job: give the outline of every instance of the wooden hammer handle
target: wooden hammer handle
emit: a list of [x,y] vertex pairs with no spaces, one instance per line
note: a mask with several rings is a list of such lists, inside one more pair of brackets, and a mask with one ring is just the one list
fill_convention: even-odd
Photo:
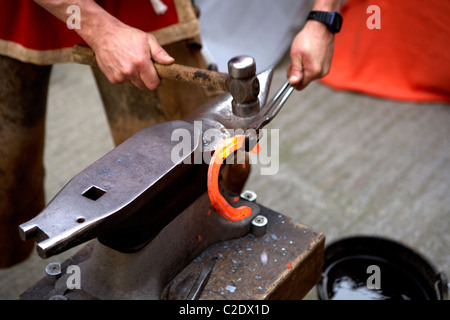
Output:
[[204,86],[211,87],[224,91],[227,91],[227,84],[228,74],[187,66],[178,64],[164,65],[158,63],[154,63],[155,68],[157,72],[161,79],[165,79],[176,80],[199,84]]
[[[163,79],[175,80],[199,84],[205,86],[212,87],[224,91],[228,91],[227,81],[229,77],[228,74],[182,65],[178,64],[164,65],[158,63],[154,63],[154,66],[160,78]],[[74,61],[81,64],[85,64],[93,66],[97,65],[94,51],[88,47],[77,45],[73,47],[72,53]]]

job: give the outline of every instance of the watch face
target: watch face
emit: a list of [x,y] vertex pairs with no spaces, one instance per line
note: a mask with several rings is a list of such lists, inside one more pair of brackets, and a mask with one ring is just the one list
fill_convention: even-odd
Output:
[[330,26],[332,29],[332,30],[334,33],[339,32],[342,26],[342,19],[341,15],[336,12],[333,12],[331,17]]

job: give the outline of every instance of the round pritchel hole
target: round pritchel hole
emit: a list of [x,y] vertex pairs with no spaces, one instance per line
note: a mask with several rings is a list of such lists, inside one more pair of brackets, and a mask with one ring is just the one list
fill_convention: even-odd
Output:
[[78,217],[76,220],[77,223],[84,223],[86,219],[84,218],[86,217]]

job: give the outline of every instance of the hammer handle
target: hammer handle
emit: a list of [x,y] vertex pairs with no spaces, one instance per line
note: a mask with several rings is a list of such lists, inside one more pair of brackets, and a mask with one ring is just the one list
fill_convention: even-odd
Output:
[[154,62],[154,66],[157,72],[161,79],[166,79],[182,81],[186,82],[199,84],[204,86],[211,87],[224,91],[227,91],[227,84],[228,74],[182,65],[178,64],[164,65]]
[[[227,82],[229,75],[224,73],[177,64],[164,65],[154,62],[154,66],[160,78],[164,79],[182,81],[190,83],[194,83],[214,88],[225,91],[228,91]],[[73,47],[72,53],[74,61],[81,64],[85,64],[93,66],[97,65],[94,51],[88,47],[77,45]]]

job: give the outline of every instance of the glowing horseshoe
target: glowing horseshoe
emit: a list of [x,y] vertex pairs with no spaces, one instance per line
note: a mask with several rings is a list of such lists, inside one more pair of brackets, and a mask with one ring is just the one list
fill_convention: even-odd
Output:
[[218,180],[221,166],[227,157],[232,153],[244,146],[245,139],[245,135],[238,135],[222,141],[218,144],[209,164],[207,185],[209,198],[210,198],[211,204],[215,211],[223,216],[227,219],[233,221],[238,221],[246,218],[251,215],[252,211],[251,207],[243,206],[236,208],[232,207],[219,192]]

